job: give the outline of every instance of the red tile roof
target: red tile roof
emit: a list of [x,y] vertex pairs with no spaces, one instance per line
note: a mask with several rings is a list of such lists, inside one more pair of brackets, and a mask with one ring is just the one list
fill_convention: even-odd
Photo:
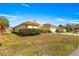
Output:
[[47,23],[49,24],[43,24],[43,27],[56,27],[56,28],[58,27],[54,25]]

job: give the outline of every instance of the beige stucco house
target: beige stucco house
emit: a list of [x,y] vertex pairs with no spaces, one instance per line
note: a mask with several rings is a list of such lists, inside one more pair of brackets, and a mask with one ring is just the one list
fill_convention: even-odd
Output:
[[55,32],[57,28],[57,26],[50,24],[43,24],[43,27],[42,25],[43,30],[53,32],[51,33],[55,33]]
[[18,33],[18,30],[23,29],[41,29],[42,28],[42,24],[38,21],[34,20],[30,20],[28,21],[27,21],[13,28],[13,30],[17,31]]

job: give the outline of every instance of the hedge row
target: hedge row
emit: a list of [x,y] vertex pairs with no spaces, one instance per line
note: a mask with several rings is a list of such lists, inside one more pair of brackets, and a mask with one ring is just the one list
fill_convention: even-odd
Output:
[[42,31],[43,30],[31,29],[20,29],[18,32],[14,31],[13,32],[13,33],[24,36],[30,36],[39,35]]

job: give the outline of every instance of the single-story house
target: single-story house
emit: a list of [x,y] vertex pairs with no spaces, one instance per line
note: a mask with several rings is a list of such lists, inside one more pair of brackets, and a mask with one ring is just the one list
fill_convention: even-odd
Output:
[[39,22],[35,20],[29,20],[31,21],[27,21],[13,28],[13,30],[17,31],[21,29],[41,29],[42,28],[42,24]]
[[65,27],[68,32],[72,32],[76,33],[79,32],[79,24],[75,24],[69,23],[71,24],[67,24]]
[[58,27],[56,31],[57,32],[64,32],[65,34],[66,30],[64,27]]
[[42,28],[44,31],[48,31],[54,33],[56,32],[57,26],[47,23],[48,24],[43,24]]
[[74,30],[72,31],[76,33],[79,32],[79,24],[74,24],[74,27],[72,29]]
[[74,30],[73,31],[77,33],[78,31],[79,33],[79,26],[78,28],[74,28]]

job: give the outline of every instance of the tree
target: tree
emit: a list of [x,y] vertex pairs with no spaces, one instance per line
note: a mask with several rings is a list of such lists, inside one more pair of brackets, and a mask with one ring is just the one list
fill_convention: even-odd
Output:
[[0,25],[4,27],[5,28],[9,27],[9,21],[7,20],[8,19],[3,16],[0,16]]
[[70,23],[69,23],[65,25],[65,27],[67,30],[67,32],[74,32],[75,27],[76,29],[76,24]]
[[63,27],[64,29],[64,26],[60,24],[58,27]]

